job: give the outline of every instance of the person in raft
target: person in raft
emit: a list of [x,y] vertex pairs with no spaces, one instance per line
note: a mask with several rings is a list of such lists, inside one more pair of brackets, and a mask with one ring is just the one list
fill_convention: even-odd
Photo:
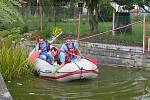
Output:
[[36,44],[36,48],[35,46],[36,50],[37,50],[41,53],[40,54],[39,58],[46,61],[51,64],[52,64],[53,58],[53,57],[50,51],[50,47],[52,44],[52,42],[47,40],[47,39],[44,38],[46,37],[40,37],[37,43]]
[[73,63],[73,61],[76,62],[77,61],[76,57],[77,59],[78,53],[81,58],[85,58],[81,53],[81,52],[78,47],[78,45],[76,41],[73,42],[72,40],[72,36],[70,35],[68,35],[66,39],[65,37],[65,40],[61,47],[61,50],[65,51],[70,57],[72,61]]
[[51,49],[51,53],[53,56],[54,57],[53,62],[57,62],[58,66],[58,69],[62,67],[66,64],[71,62],[70,56],[64,51],[62,50],[59,49],[61,48],[52,47]]

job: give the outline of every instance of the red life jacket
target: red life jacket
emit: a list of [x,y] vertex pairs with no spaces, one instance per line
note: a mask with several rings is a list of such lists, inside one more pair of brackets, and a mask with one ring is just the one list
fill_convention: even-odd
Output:
[[72,62],[71,61],[71,60],[68,54],[64,51],[57,48],[57,53],[55,57],[54,56],[54,61],[55,61],[60,65],[61,64],[59,54],[60,56],[61,51],[62,52],[66,55],[65,60],[65,64],[68,63]]
[[[48,45],[48,41],[46,41],[47,52],[50,51],[50,45]],[[42,43],[39,43],[39,50],[42,50]]]
[[70,45],[65,44],[68,50],[64,50],[68,55],[69,53],[70,58],[73,58],[71,57],[72,55],[74,59],[75,57],[76,58],[78,57],[73,55],[77,55],[77,50],[74,45],[74,43],[72,43],[72,48],[69,47]]

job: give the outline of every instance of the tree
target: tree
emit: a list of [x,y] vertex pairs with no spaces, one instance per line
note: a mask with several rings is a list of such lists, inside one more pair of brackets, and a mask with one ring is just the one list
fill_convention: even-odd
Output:
[[105,9],[104,4],[106,7],[107,5],[110,10],[110,1],[108,0],[85,0],[89,15],[89,19],[90,29],[92,33],[97,33],[98,31],[98,23],[100,23],[99,20],[101,19],[99,19],[102,13],[102,9],[103,11]]
[[145,9],[145,5],[146,6],[150,7],[150,0],[112,0],[121,6],[125,6],[123,8],[126,10],[130,10],[134,8],[134,5],[137,5],[142,8],[147,12],[149,12],[149,11]]
[[98,0],[85,0],[86,4],[88,8],[89,18],[90,29],[92,33],[97,33],[98,31],[98,21],[97,17],[99,13],[98,11],[99,9],[99,4],[98,6],[99,2]]
[[[100,11],[101,13],[103,9],[103,4],[107,4],[107,6],[110,6],[110,4],[109,0],[40,0],[40,3],[44,2],[43,11],[45,14],[50,14],[51,9],[52,10],[51,8],[53,8],[54,15],[61,9],[57,9],[63,5],[64,7],[64,5],[69,6],[69,4],[71,9],[70,10],[74,11],[74,4],[79,2],[83,2],[86,3],[86,6],[88,10],[89,22],[91,33],[97,33],[98,31],[98,27],[100,15]],[[27,2],[31,2],[32,1],[32,3],[31,4],[35,6],[37,6],[36,1],[36,0],[30,0]],[[73,16],[72,12],[71,14],[70,12],[70,17]],[[36,11],[32,11],[34,15],[34,13]],[[51,15],[47,15],[49,16]]]

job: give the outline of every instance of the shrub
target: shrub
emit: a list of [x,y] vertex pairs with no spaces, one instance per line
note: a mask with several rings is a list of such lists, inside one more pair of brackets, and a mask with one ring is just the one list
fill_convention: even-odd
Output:
[[27,60],[27,55],[22,51],[24,51],[21,47],[17,46],[16,46],[15,50],[13,47],[8,48],[4,46],[0,49],[0,71],[4,77],[5,78],[9,79],[14,78],[18,78],[25,75],[29,75],[32,74],[33,66],[30,65]]
[[17,28],[12,28],[11,30],[11,34],[20,34],[21,32],[21,28],[19,27],[15,27]]
[[0,37],[5,37],[9,35],[10,33],[10,31],[6,30],[2,30],[4,31],[0,31]]
[[22,34],[26,32],[28,32],[28,26],[25,24],[24,23],[21,27],[21,33],[19,34]]
[[15,35],[9,35],[9,36],[4,38],[1,42],[2,47],[3,46],[10,47],[12,43],[12,41],[13,41],[19,38],[20,37],[22,36],[18,34],[13,34]]

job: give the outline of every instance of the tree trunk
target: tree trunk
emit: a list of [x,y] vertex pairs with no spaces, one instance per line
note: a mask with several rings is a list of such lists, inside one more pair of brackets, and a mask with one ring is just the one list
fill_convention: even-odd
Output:
[[98,22],[96,20],[95,15],[93,15],[89,14],[89,19],[90,29],[92,33],[98,33]]
[[[96,0],[90,1],[86,0],[88,1],[86,2],[88,7],[89,16],[89,20],[90,30],[92,33],[98,33],[98,22],[97,18],[98,12],[98,8],[97,4],[98,6],[98,1]],[[95,10],[95,14],[94,12]]]

